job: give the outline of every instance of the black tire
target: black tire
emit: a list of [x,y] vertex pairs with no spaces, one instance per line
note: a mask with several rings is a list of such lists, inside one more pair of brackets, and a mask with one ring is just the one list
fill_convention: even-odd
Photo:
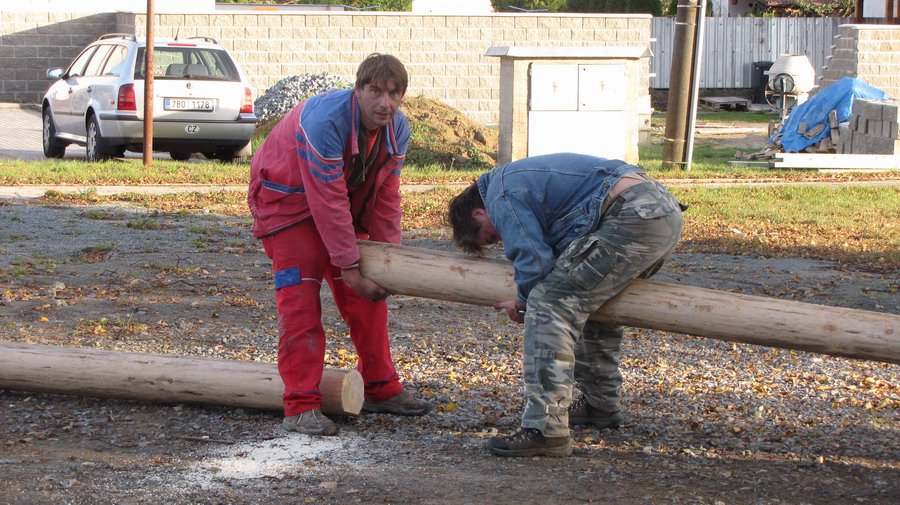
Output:
[[85,145],[86,159],[90,162],[96,162],[105,161],[112,157],[114,149],[102,136],[96,116],[92,115],[88,120],[87,131],[87,140]]
[[224,163],[239,163],[246,160],[246,158],[240,155],[238,155],[236,150],[232,148],[220,148],[215,152],[214,157],[215,159]]
[[192,153],[187,151],[174,150],[169,153],[172,159],[176,161],[188,161],[191,157]]
[[63,158],[66,150],[67,143],[60,141],[56,136],[56,128],[49,108],[46,108],[43,113],[43,152],[46,158]]

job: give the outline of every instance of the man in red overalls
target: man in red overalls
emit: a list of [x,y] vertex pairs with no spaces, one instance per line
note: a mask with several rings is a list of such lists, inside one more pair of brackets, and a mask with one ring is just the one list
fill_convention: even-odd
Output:
[[387,290],[360,274],[357,238],[399,244],[401,236],[400,174],[410,136],[409,121],[398,109],[407,88],[408,76],[403,64],[392,55],[372,54],[359,65],[353,90],[334,89],[299,104],[279,122],[252,158],[248,202],[254,220],[253,234],[260,239],[273,265],[279,323],[278,369],[285,384],[283,399],[285,412],[284,429],[312,435],[335,435],[338,427],[320,411],[322,400],[319,385],[324,367],[325,337],[321,321],[320,291],[323,278],[329,284],[338,309],[349,326],[365,388],[364,411],[406,415],[424,415],[432,409],[430,403],[411,394],[400,383],[390,353],[387,325]]

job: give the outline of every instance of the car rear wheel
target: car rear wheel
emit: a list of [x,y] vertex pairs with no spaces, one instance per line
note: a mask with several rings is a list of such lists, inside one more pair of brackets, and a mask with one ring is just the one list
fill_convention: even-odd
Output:
[[67,144],[56,138],[56,129],[49,107],[43,112],[43,152],[46,158],[63,158]]
[[186,161],[190,159],[192,154],[191,152],[179,150],[174,150],[169,153],[172,159],[176,161]]
[[220,148],[214,153],[213,157],[218,160],[224,163],[239,163],[246,160],[246,158],[240,154],[240,150],[236,150],[232,148]]
[[252,152],[251,143],[247,142],[244,146],[238,148],[230,147],[220,147],[213,153],[203,153],[206,157],[211,159],[214,158],[225,163],[239,163],[248,161],[250,159]]
[[108,160],[113,154],[114,149],[102,136],[96,116],[92,116],[89,118],[87,131],[86,152],[87,161],[95,162]]

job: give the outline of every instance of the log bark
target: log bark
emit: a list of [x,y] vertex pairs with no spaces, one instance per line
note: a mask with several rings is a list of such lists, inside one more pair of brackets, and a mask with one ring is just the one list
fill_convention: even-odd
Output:
[[[0,389],[140,400],[169,403],[194,403],[281,411],[284,386],[275,364],[265,363],[201,359],[159,355],[0,342]],[[320,387],[323,397],[322,411],[327,414],[358,415],[363,402],[363,382],[359,371],[325,368]]]
[[[633,326],[758,345],[808,351],[832,355],[900,364],[900,336],[897,332],[900,321],[899,315],[803,303],[794,301],[747,295],[645,280],[636,280],[621,293],[606,303],[592,318]],[[360,241],[361,274],[397,294],[484,305],[515,298],[515,288],[512,265],[507,261],[472,257],[460,254],[389,244]]]

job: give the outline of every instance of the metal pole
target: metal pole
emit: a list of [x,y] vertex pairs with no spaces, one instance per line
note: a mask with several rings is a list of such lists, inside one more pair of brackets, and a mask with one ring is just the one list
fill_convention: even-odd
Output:
[[856,0],[855,15],[855,24],[859,24],[863,23],[863,6],[864,0]]
[[667,105],[667,114],[664,144],[663,165],[666,167],[683,166],[684,160],[685,129],[687,124],[689,101],[691,70],[693,56],[691,52],[696,26],[696,10],[698,6],[698,0],[681,0],[677,8],[672,63],[672,77],[670,83]]
[[698,105],[701,69],[703,52],[706,6],[706,0],[700,2],[700,6],[697,15],[697,25],[695,33],[693,50],[694,60],[692,68],[692,90],[690,98],[690,108],[686,133],[686,137],[685,170],[690,170],[692,166],[693,146]]
[[153,94],[154,72],[154,5],[153,0],[147,0],[146,29],[146,43],[145,54],[146,60],[145,73],[144,100],[144,129],[143,127],[144,140],[143,163],[144,167],[150,167],[152,164],[153,142],[153,108],[154,98]]

